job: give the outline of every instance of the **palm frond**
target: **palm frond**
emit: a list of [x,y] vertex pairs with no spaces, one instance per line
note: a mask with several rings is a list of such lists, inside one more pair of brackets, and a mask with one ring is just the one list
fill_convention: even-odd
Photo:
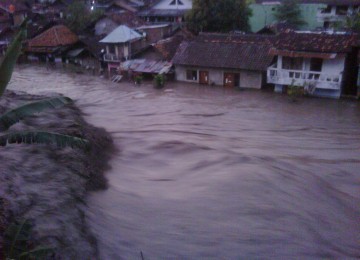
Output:
[[15,37],[13,41],[8,48],[2,61],[0,65],[0,97],[2,96],[11,78],[14,67],[17,59],[20,54],[22,46],[22,42],[26,37],[26,31],[27,19],[25,19],[21,25],[20,30]]
[[71,136],[48,132],[38,131],[25,131],[23,132],[16,132],[10,133],[0,136],[0,146],[5,146],[9,144],[19,143],[32,144],[36,143],[39,144],[50,144],[55,145],[60,148],[67,147],[85,149],[89,148],[89,142],[85,139],[80,138]]
[[12,259],[16,258],[20,253],[26,251],[27,249],[27,242],[29,239],[32,228],[32,226],[30,222],[26,219],[20,222],[15,222],[11,224],[8,228],[5,233],[5,238],[8,242],[8,246],[5,249],[7,257],[7,258]]
[[46,99],[38,101],[23,105],[7,112],[0,117],[0,131],[4,131],[8,129],[13,125],[20,121],[22,119],[35,113],[38,113],[46,109],[54,108],[58,108],[70,103],[73,103],[71,99],[67,97],[56,97],[54,98]]

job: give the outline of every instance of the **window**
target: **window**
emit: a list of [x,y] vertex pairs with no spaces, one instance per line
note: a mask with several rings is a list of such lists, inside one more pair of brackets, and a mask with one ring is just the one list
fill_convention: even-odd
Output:
[[336,9],[336,14],[339,15],[347,15],[348,7],[349,6],[337,6]]
[[197,79],[197,71],[195,70],[187,70],[186,73],[186,78],[187,80],[196,81]]
[[111,44],[108,45],[109,53],[111,54],[115,54],[115,45]]
[[312,71],[321,72],[322,68],[322,66],[323,60],[319,58],[311,58],[310,63],[310,71]]
[[326,13],[327,14],[331,13],[332,7],[333,6],[328,5],[327,7],[321,10],[321,13]]
[[170,2],[170,5],[183,5],[182,1],[180,0],[174,0]]
[[282,67],[283,69],[294,70],[302,70],[303,68],[303,58],[299,58],[283,57],[282,62]]

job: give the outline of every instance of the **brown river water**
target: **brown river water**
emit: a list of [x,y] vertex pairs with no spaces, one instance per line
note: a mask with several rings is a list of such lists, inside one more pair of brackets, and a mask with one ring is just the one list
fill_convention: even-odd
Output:
[[304,98],[293,104],[286,96],[262,91],[244,91],[179,83],[169,83],[164,90],[153,89],[150,82],[139,87],[126,83],[115,84],[101,78],[36,67],[20,66],[15,73],[9,89],[25,91],[32,94],[61,93],[75,99],[77,104],[86,114],[87,121],[110,132],[119,151],[110,162],[112,168],[106,174],[109,184],[109,189],[91,193],[87,201],[88,208],[86,214],[90,228],[98,240],[100,259],[141,259],[140,251],[146,259],[321,259],[325,258],[348,259],[360,258],[360,105],[358,101]]

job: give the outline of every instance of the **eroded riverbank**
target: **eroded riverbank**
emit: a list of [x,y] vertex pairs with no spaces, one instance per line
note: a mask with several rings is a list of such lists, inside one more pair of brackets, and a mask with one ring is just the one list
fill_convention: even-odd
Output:
[[125,82],[117,84],[87,75],[65,74],[59,70],[51,71],[44,68],[23,66],[16,71],[10,88],[35,93],[58,92],[75,99],[78,106],[86,113],[85,119],[94,125],[103,127],[111,134],[115,144],[120,150],[111,160],[111,168],[106,175],[109,181],[109,189],[92,193],[86,201],[88,206],[85,212],[92,232],[98,240],[100,259],[139,259],[141,250],[146,259],[304,259],[354,259],[360,256],[359,244],[360,238],[360,177],[359,173],[360,133],[360,107],[357,101],[304,98],[293,104],[286,96],[260,91],[239,91],[217,87],[169,82],[165,90],[154,90],[151,84],[146,83],[140,87]]
[[[98,256],[96,240],[90,230],[84,213],[86,206],[86,194],[91,190],[98,190],[106,187],[106,181],[103,175],[105,170],[109,168],[108,161],[114,149],[110,135],[103,129],[95,127],[85,122],[82,112],[75,105],[71,104],[59,109],[48,110],[30,117],[11,127],[11,131],[32,130],[41,130],[70,135],[88,139],[91,147],[89,151],[67,148],[59,148],[48,145],[31,145],[15,144],[0,148],[0,177],[1,219],[0,224],[4,229],[11,221],[28,219],[34,224],[33,243],[55,248],[56,259],[94,259]],[[0,101],[0,114],[11,108],[44,98],[43,96],[36,96],[23,93],[7,91]],[[3,245],[2,237],[0,237],[0,245]]]

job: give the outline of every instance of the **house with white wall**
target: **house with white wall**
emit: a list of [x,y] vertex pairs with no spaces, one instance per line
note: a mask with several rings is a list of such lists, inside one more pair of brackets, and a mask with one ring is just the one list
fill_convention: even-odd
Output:
[[144,18],[146,21],[155,23],[164,22],[168,22],[180,24],[180,23],[184,22],[184,17],[187,12],[192,9],[192,0],[160,0],[156,1],[145,10],[138,13],[138,15]]
[[109,74],[112,69],[117,69],[122,61],[129,59],[136,53],[141,50],[144,46],[143,45],[143,41],[144,36],[136,31],[130,28],[125,25],[121,25],[114,30],[99,42],[105,45],[105,49],[104,60],[108,65]]
[[288,86],[292,85],[303,88],[310,94],[324,97],[339,98],[343,95],[358,96],[356,80],[358,72],[357,56],[358,52],[357,43],[357,35],[341,33],[305,32],[288,31],[277,35],[270,53],[276,56],[276,61],[267,69],[267,82],[275,85],[275,92],[285,92]]

